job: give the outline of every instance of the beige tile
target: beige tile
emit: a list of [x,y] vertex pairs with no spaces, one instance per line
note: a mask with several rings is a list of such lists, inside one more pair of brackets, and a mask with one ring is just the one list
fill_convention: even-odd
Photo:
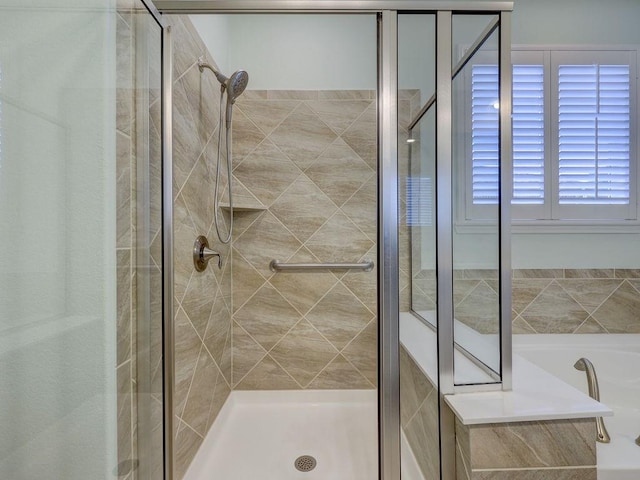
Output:
[[182,479],[202,442],[204,439],[184,423],[180,421],[175,442],[175,475],[177,479]]
[[117,449],[118,463],[133,459],[132,442],[132,414],[133,404],[132,406],[133,397],[131,387],[131,364],[128,362],[117,368],[116,373],[118,389],[117,394],[117,436],[118,440]]
[[[354,271],[348,272],[342,277],[341,281],[349,290],[355,294],[362,303],[373,313],[377,313],[377,265],[371,272]],[[377,259],[377,247],[374,246],[365,256],[374,261],[374,266]]]
[[373,242],[366,237],[347,216],[339,212],[332,217],[306,242],[305,246],[322,262],[357,262],[372,248]]
[[269,135],[299,104],[299,101],[293,100],[257,100],[243,99],[235,104],[265,135]]
[[[214,175],[215,170],[210,167],[211,163],[215,161],[214,153],[208,147],[197,161],[182,189],[181,194],[186,204],[197,232],[202,235],[206,235],[212,224],[214,216]],[[214,243],[216,238],[209,239]]]
[[513,320],[512,327],[512,334],[535,334],[536,332],[522,317],[518,316]]
[[319,100],[340,100],[345,101],[359,99],[363,99],[367,100],[371,99],[372,91],[374,95],[376,91],[370,90],[318,90],[318,96]]
[[265,357],[267,353],[252,337],[234,321],[233,328],[233,372],[232,376],[234,384],[238,383],[247,373]]
[[640,269],[617,269],[616,267],[615,272],[615,278],[640,278]]
[[621,280],[609,279],[587,279],[582,278],[578,279],[560,279],[556,282],[589,313],[593,313],[614,291],[621,284]]
[[267,100],[318,100],[318,91],[314,90],[267,90]]
[[373,319],[373,314],[347,289],[339,282],[305,317],[337,348],[342,349]]
[[241,326],[258,342],[269,351],[300,319],[299,313],[270,285],[264,285],[234,316],[235,321]]
[[499,333],[499,299],[497,294],[485,282],[480,282],[454,309],[454,315],[456,319],[464,323],[479,332],[484,334]]
[[305,103],[319,116],[319,118],[335,132],[339,135],[349,128],[353,123],[367,108],[372,101],[366,99],[364,100],[329,100],[309,101]]
[[189,281],[194,270],[192,253],[194,242],[198,235],[188,212],[183,198],[180,194],[174,203],[174,293],[179,302],[181,301],[186,291]]
[[625,281],[620,286],[592,315],[605,329],[611,333],[640,333],[640,317],[637,316],[640,309],[640,293],[627,282]]
[[247,89],[240,98],[239,103],[245,100],[267,100],[268,94],[268,90],[253,90]]
[[513,308],[517,313],[521,313],[550,283],[552,281],[548,279],[536,279],[522,278],[518,279],[514,278],[512,281],[512,304]]
[[565,278],[570,279],[568,278],[601,279],[608,279],[615,278],[614,273],[614,269],[565,269],[564,274]]
[[244,206],[248,206],[261,208],[266,207],[256,196],[251,193],[249,189],[240,182],[235,175],[232,174],[232,185],[235,213],[245,213],[239,210]]
[[270,210],[301,242],[305,242],[313,234],[336,212],[337,208],[333,202],[306,175],[302,174],[296,178],[286,191],[273,203]]
[[336,138],[336,134],[307,107],[302,105],[286,118],[274,132],[270,135],[270,139],[300,168],[304,170],[314,162],[320,155]]
[[597,476],[597,468],[566,468],[564,469],[550,469],[518,470],[488,471],[473,472],[472,476],[472,480],[596,480]]
[[359,229],[365,233],[370,240],[377,241],[377,177],[373,174],[366,183],[350,198],[342,205],[341,209],[354,223]]
[[337,355],[331,362],[308,386],[309,389],[370,389],[375,387],[352,365],[341,355]]
[[[270,284],[282,294],[303,316],[339,281],[333,273],[325,271],[319,271],[310,273],[296,272],[279,272],[270,279]],[[290,263],[318,263],[318,259],[313,256],[307,249],[303,247],[290,259]]]
[[608,333],[606,329],[596,321],[593,317],[589,317],[572,333],[581,334],[588,334],[593,333],[597,334]]
[[194,272],[188,286],[184,297],[181,304],[185,312],[189,317],[199,336],[204,339],[205,333],[215,298],[215,294],[218,287],[212,268],[208,268],[203,272]]
[[431,395],[421,406],[418,411],[410,421],[405,429],[405,433],[409,444],[415,456],[423,476],[428,479],[435,478],[440,478],[439,459],[439,438],[438,415],[438,404],[436,395]]
[[116,246],[119,248],[130,248],[132,240],[131,237],[131,195],[132,191],[131,174],[131,139],[117,131],[116,136],[116,176],[117,180],[116,187]]
[[230,345],[231,337],[231,315],[220,291],[218,294],[213,305],[211,312],[206,328],[206,334],[203,335],[205,345],[219,367],[222,369],[223,359],[227,345]]
[[429,395],[433,392],[434,388],[407,352],[403,346],[400,350],[400,413],[402,426],[406,428],[410,420],[416,413],[421,405]]
[[173,53],[174,79],[179,77],[197,62],[198,57],[204,53],[199,47],[190,30],[185,23],[190,24],[188,17],[181,15],[172,15],[167,18],[172,27],[172,32],[174,48]]
[[588,317],[588,313],[556,283],[552,282],[521,314],[522,318],[539,333],[571,333]]
[[564,278],[564,269],[514,269],[513,272],[513,279],[522,278]]
[[208,425],[208,418],[214,390],[219,372],[213,360],[206,349],[202,349],[200,353],[191,384],[187,400],[181,419],[202,437],[206,436]]
[[301,172],[292,161],[273,144],[269,140],[265,140],[249,155],[234,170],[235,175],[264,205],[269,206],[297,179]]
[[593,419],[583,419],[581,420],[566,420],[480,425],[471,427],[470,433],[471,451],[471,464],[473,469],[522,468],[569,466],[590,466],[596,464],[595,441],[595,423]]
[[234,390],[278,390],[299,389],[300,387],[293,378],[268,355],[260,361],[260,363],[252,370],[235,386]]
[[133,106],[134,96],[133,83],[134,79],[133,74],[133,55],[134,49],[132,32],[130,26],[122,16],[118,15],[116,25],[116,129],[128,135],[131,133],[131,125],[133,117]]
[[377,152],[378,148],[376,135],[361,137],[350,135],[348,133],[344,133],[341,137],[350,148],[354,150],[360,158],[364,160],[371,169],[377,170],[378,157]]
[[320,371],[324,369],[336,356],[338,352],[307,320],[302,320],[293,327],[273,348],[270,352],[271,357],[276,361],[302,386],[306,387]]
[[299,250],[301,243],[271,213],[267,212],[253,223],[242,235],[235,240],[234,246],[251,265],[262,275],[267,279],[274,274],[269,267],[270,262],[274,259],[285,262]]
[[376,105],[373,101],[359,118],[354,123],[343,135],[343,138],[376,138],[377,130],[377,118]]
[[228,397],[231,391],[229,385],[225,382],[223,377],[220,374],[217,379],[212,398],[208,417],[207,430],[209,429],[217,417]]
[[186,400],[193,375],[198,359],[202,345],[201,341],[184,311],[180,307],[175,319],[175,390],[174,407],[176,414],[180,415],[183,411]]
[[463,425],[456,416],[455,423],[456,449],[456,457],[462,461],[464,470],[469,477],[471,474],[471,456],[470,433],[470,427]]
[[377,385],[378,351],[377,336],[378,324],[375,318],[341,351],[342,355],[362,373],[373,385]]
[[117,365],[120,365],[131,357],[132,322],[131,311],[132,288],[131,265],[131,252],[128,250],[117,250],[116,254],[117,262],[117,324],[116,328],[117,338]]
[[[453,282],[453,291],[454,305],[458,305],[480,284],[480,280],[460,279],[455,279]],[[432,287],[430,290],[431,295],[429,295],[432,299],[437,297],[435,290],[437,287],[435,280],[430,281]],[[419,283],[424,284],[424,281]]]
[[255,269],[239,254],[238,250],[233,248],[233,273],[232,277],[233,293],[233,310],[236,311],[266,282],[263,276]]
[[197,123],[192,116],[191,105],[188,98],[188,94],[182,82],[179,81],[174,84],[173,93],[173,164],[174,176],[178,189],[181,189],[198,158],[204,149],[206,143],[202,143],[199,137]]
[[240,109],[236,109],[233,114],[232,123],[233,134],[232,137],[232,145],[233,165],[236,166],[240,164],[248,154],[250,154],[265,138],[264,134]]
[[[219,107],[220,91],[219,84],[213,74],[207,70],[201,73],[197,66],[188,69],[180,80],[187,93],[187,98],[189,102],[191,115],[196,123],[198,137],[202,145],[206,144],[212,136],[218,125],[219,119]],[[214,138],[217,140],[217,134]]]

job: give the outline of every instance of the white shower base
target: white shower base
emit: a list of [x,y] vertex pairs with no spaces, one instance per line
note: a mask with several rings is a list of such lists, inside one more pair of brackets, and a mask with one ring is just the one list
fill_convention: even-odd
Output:
[[[378,476],[377,413],[377,392],[373,390],[346,391],[236,391],[232,392],[195,457],[185,476],[184,480],[376,480]],[[294,467],[294,460],[301,455],[313,455],[317,460],[317,466],[311,472],[299,472]],[[404,480],[422,480],[409,472],[418,472],[412,457],[403,460]]]

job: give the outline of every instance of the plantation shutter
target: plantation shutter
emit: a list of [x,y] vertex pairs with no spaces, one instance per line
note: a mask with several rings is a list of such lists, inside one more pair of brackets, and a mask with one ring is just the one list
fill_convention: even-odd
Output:
[[583,204],[628,205],[630,199],[630,65],[558,65],[558,118],[559,204]]
[[[545,182],[544,173],[545,154],[544,69],[543,65],[513,65],[513,200],[513,204],[542,205],[545,200]],[[472,142],[472,198],[475,205],[498,203],[499,193],[498,164],[499,160],[499,127],[498,94],[499,89],[498,68],[494,65],[474,65],[472,72],[472,100],[471,104]]]

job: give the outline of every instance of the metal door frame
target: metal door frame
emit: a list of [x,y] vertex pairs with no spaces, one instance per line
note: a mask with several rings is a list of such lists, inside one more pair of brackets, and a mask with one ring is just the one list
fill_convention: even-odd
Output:
[[[398,156],[397,133],[398,118],[397,73],[398,54],[397,13],[436,13],[438,26],[436,82],[438,87],[438,121],[448,122],[448,127],[440,128],[437,137],[439,146],[448,145],[438,156],[438,161],[451,166],[451,16],[455,13],[493,13],[500,16],[500,69],[510,65],[510,13],[513,8],[513,1],[347,0],[156,0],[153,11],[165,14],[229,13],[375,13],[378,17],[378,284],[378,288],[379,456],[381,480],[400,480],[399,288],[398,269]],[[172,225],[171,112],[171,31],[165,22],[163,26],[163,181],[164,299],[165,443],[165,452],[173,452],[173,415],[171,407],[174,380],[173,363]],[[511,74],[501,75],[500,100],[502,114],[500,124],[501,165],[509,169],[501,177],[501,199],[511,199],[510,169],[511,155]],[[451,325],[438,329],[439,387],[441,392],[453,393],[453,321],[451,304]],[[449,480],[455,479],[455,438],[453,414],[443,415],[446,410],[441,394],[441,479]],[[511,389],[511,307],[501,309],[502,389]],[[500,221],[501,280],[510,282],[509,202],[501,202]],[[439,244],[438,267],[446,278],[441,288],[438,281],[438,295],[452,299],[452,248],[441,249]],[[438,194],[438,214],[449,215],[451,203],[451,188],[446,200],[447,189]],[[172,480],[173,464],[172,457],[165,460],[165,479]],[[502,305],[510,306],[511,292],[504,290]],[[151,8],[150,0],[141,0]],[[441,241],[452,242],[443,236]]]

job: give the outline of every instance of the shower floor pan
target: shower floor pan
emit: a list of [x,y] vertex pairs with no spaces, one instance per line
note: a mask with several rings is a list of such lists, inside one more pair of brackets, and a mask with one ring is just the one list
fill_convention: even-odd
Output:
[[[371,480],[378,479],[377,436],[377,391],[236,391],[232,392],[185,475],[184,480]],[[316,460],[316,464],[310,471],[299,471],[295,465],[296,459],[307,454]],[[307,470],[312,463],[304,458],[297,466]]]

